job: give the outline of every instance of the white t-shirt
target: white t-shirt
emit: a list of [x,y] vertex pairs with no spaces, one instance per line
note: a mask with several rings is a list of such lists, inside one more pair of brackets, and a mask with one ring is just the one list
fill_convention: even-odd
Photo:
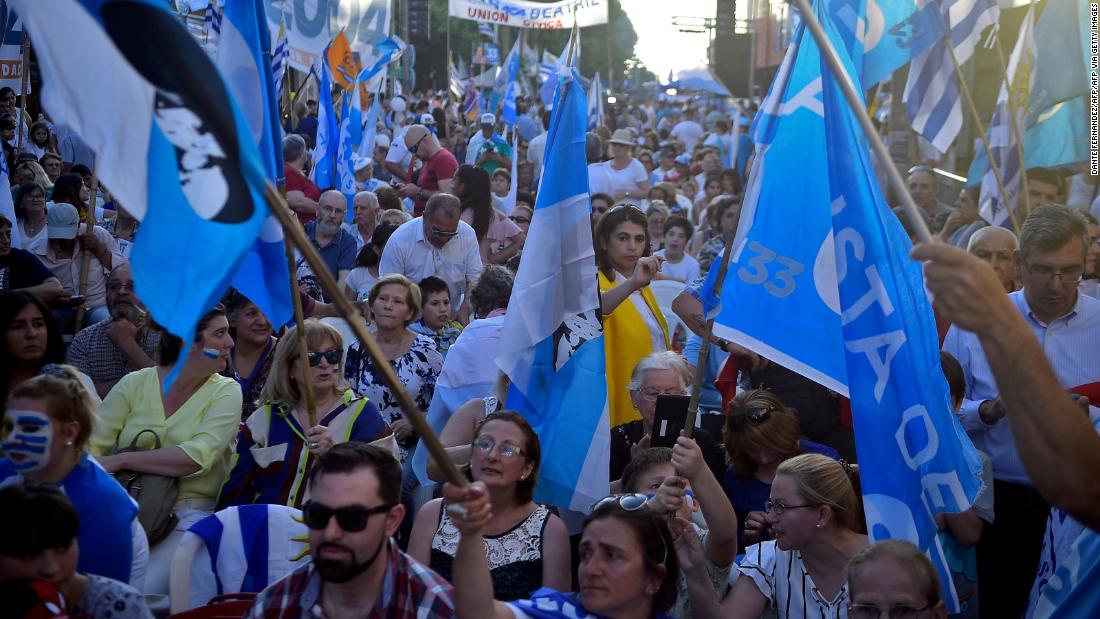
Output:
[[603,193],[611,195],[610,188],[610,179],[605,169],[604,162],[588,164],[589,191],[590,195],[594,195],[598,193]]
[[408,129],[408,126],[402,128],[392,139],[385,161],[389,163],[400,163],[402,169],[407,169],[412,162],[412,156],[405,144],[405,135]]
[[[700,276],[700,269],[698,261],[686,252],[678,263],[672,263],[666,259],[663,263],[660,272],[664,275],[675,278],[686,283],[692,282]],[[653,254],[665,258],[665,250],[661,249]]]
[[370,291],[379,278],[371,274],[368,267],[356,267],[350,271],[345,280],[345,285],[355,293],[357,300],[362,300]]
[[703,127],[697,122],[690,120],[683,120],[675,125],[669,134],[684,144],[685,148],[685,153],[691,154],[702,137],[704,133]]
[[[613,197],[620,191],[629,191],[638,193],[640,184],[646,182],[648,175],[643,164],[636,159],[632,159],[626,167],[620,170],[613,169],[612,161],[603,162],[604,172],[607,179],[607,193]],[[642,198],[634,197],[626,200],[631,203],[637,205],[641,203]]]

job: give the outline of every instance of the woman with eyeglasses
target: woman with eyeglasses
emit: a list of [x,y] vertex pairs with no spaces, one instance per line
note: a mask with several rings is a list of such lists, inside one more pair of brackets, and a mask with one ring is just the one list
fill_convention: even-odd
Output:
[[[308,359],[300,359],[297,327],[290,329],[275,347],[269,376],[260,394],[259,407],[247,418],[238,434],[235,464],[221,490],[217,508],[253,503],[286,505],[300,508],[306,495],[306,480],[315,459],[336,444],[351,441],[373,442],[389,436],[391,432],[373,403],[357,396],[348,387],[344,379],[342,358],[344,349],[341,335],[333,326],[308,318],[304,323]],[[303,385],[307,377],[311,384],[315,405],[316,423],[310,422]]]
[[[477,428],[469,452],[469,462],[463,469],[470,480],[485,483],[494,516],[483,527],[484,550],[489,566],[496,598],[507,601],[530,597],[540,586],[566,590],[571,584],[569,538],[564,523],[545,506],[536,504],[532,499],[540,461],[540,447],[537,435],[524,418],[515,412],[503,411],[488,414]],[[409,544],[409,554],[450,581],[454,580],[454,562],[460,533],[443,499],[435,499],[424,505],[416,517]]]
[[724,476],[725,491],[737,514],[739,550],[756,543],[771,539],[764,503],[768,499],[778,466],[782,462],[801,453],[819,453],[839,460],[839,455],[833,448],[801,438],[799,421],[777,396],[762,388],[740,392],[729,403],[725,417],[724,442],[729,464]]
[[41,185],[32,181],[17,186],[14,192],[14,210],[21,238],[23,250],[27,248],[36,241],[47,238],[46,192]]
[[[403,275],[393,273],[380,278],[369,293],[369,302],[376,330],[375,337],[393,370],[421,411],[427,411],[435,391],[436,380],[443,366],[443,358],[431,337],[415,333],[408,327],[420,316],[422,304],[420,288]],[[417,436],[411,424],[405,417],[397,397],[386,384],[360,342],[355,342],[348,351],[345,375],[355,391],[371,400],[378,408],[383,418],[394,432],[403,462],[416,442]]]
[[[194,523],[213,512],[220,487],[227,471],[233,440],[240,422],[242,398],[240,386],[233,379],[221,375],[233,344],[224,308],[218,305],[199,319],[188,353],[181,338],[166,332],[160,336],[157,366],[134,371],[122,377],[106,396],[99,408],[99,417],[90,441],[90,450],[108,473],[128,471],[178,478],[178,498],[172,509],[179,521],[163,540],[150,539],[151,548],[144,589],[147,594],[167,594],[171,557],[183,533]],[[165,388],[167,376],[179,360],[181,367],[169,388]],[[117,452],[136,443],[140,451]]]
[[572,593],[549,587],[540,588],[530,598],[507,602],[494,599],[493,582],[484,550],[484,528],[494,518],[487,488],[481,481],[464,488],[444,485],[444,498],[452,504],[450,517],[461,534],[454,562],[454,581],[457,617],[474,619],[527,617],[572,619],[578,617],[621,619],[665,619],[677,596],[676,584],[680,570],[668,525],[647,507],[647,496],[640,494],[612,496],[599,501],[585,519],[579,547],[578,590]]
[[785,461],[778,467],[765,508],[767,520],[775,539],[748,547],[739,568],[740,574],[729,593],[719,602],[706,578],[702,545],[692,529],[686,528],[676,541],[676,551],[682,566],[688,575],[688,584],[694,616],[701,619],[758,618],[770,609],[778,619],[805,617],[810,619],[847,618],[850,597],[845,577],[848,562],[868,545],[867,536],[861,532],[864,519],[855,481],[850,467],[821,454],[803,454]]
[[595,230],[594,238],[607,364],[608,401],[612,427],[635,420],[640,417],[631,401],[628,385],[635,365],[646,356],[669,348],[669,328],[648,284],[661,269],[662,258],[650,256],[651,243],[646,216],[638,207],[627,204],[620,204],[608,211],[601,219]]

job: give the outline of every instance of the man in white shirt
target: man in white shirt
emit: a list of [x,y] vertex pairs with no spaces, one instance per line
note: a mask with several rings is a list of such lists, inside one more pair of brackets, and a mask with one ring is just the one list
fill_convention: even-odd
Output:
[[[382,254],[379,266],[379,274],[401,273],[416,283],[429,276],[434,276],[446,281],[451,293],[452,307],[457,310],[465,292],[477,281],[483,268],[477,239],[472,227],[460,220],[461,204],[455,196],[445,193],[436,193],[428,199],[423,216],[404,223],[391,236]],[[468,314],[468,303],[463,303],[463,311]],[[461,311],[458,319],[463,318]]]
[[[990,456],[993,468],[996,520],[986,528],[978,546],[978,581],[998,583],[996,587],[979,587],[980,609],[989,616],[1018,616],[1023,613],[1037,566],[1049,508],[1025,470],[1007,420],[996,381],[977,335],[952,326],[945,338],[942,349],[958,358],[966,376],[967,392],[960,413],[962,424],[976,445]],[[1040,343],[1063,389],[1100,381],[1100,357],[1095,354],[1100,345],[1100,301],[1079,294],[1076,288],[1084,271],[1086,251],[1086,223],[1080,213],[1061,205],[1046,205],[1035,209],[1021,227],[1020,248],[1013,253],[1024,288],[1008,295]]]
[[481,146],[493,136],[496,120],[495,115],[491,113],[481,114],[480,123],[480,131],[472,136],[467,145],[466,157],[464,163],[471,165],[476,165]]
[[686,154],[691,155],[704,134],[704,129],[695,119],[696,113],[694,108],[689,108],[685,111],[683,119],[673,127],[669,135],[684,144]]
[[536,180],[540,179],[541,175],[545,149],[551,114],[551,110],[543,110],[541,120],[545,130],[537,136],[530,140],[527,153],[527,161],[534,165],[533,175]]

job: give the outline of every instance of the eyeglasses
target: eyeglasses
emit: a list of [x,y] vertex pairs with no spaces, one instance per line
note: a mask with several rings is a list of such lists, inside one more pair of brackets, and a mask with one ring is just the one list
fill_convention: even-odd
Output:
[[609,209],[609,207],[605,205],[600,205],[602,206],[593,206],[593,210],[598,213],[602,214],[606,213]]
[[341,529],[350,533],[360,532],[366,527],[371,515],[388,512],[396,504],[386,504],[371,508],[357,507],[331,508],[321,504],[310,501],[303,505],[302,511],[304,524],[310,529],[319,530],[326,528],[331,517],[335,516]]
[[765,512],[772,513],[778,516],[784,514],[787,510],[803,508],[810,508],[819,507],[821,504],[808,504],[788,506],[780,502],[772,501],[770,498],[764,501]]
[[[478,438],[473,444],[474,448],[487,455],[491,454],[498,445],[492,438],[483,436]],[[509,442],[504,442],[499,444],[499,452],[501,456],[511,459],[520,457],[523,453],[523,449]]]
[[936,604],[932,603],[920,608],[916,608],[902,604],[893,605],[889,607],[881,607],[871,604],[848,604],[848,614],[851,619],[880,619],[884,615],[891,619],[915,619],[926,610],[931,608]]
[[523,224],[530,223],[531,219],[526,217],[518,216],[512,216],[508,218],[514,222],[518,224]]
[[762,408],[749,410],[730,417],[731,424],[740,426],[750,422],[753,425],[759,425],[768,420],[773,409],[771,408]]
[[108,284],[107,289],[111,292],[118,292],[124,289],[128,290],[132,292],[135,290],[134,283],[132,282],[115,282]]
[[1024,260],[1024,267],[1032,274],[1049,282],[1053,282],[1056,278],[1060,278],[1063,283],[1077,283],[1082,280],[1084,271],[1083,267],[1071,267],[1060,271],[1056,271],[1044,266],[1032,267]]
[[458,236],[459,234],[458,230],[451,231],[443,230],[431,225],[431,232],[433,236],[449,238],[453,238]]
[[655,401],[660,395],[684,395],[683,390],[658,390],[649,388],[639,390],[640,397],[648,401]]
[[[332,349],[327,351],[317,352],[309,352],[307,355],[308,365],[311,367],[315,367],[319,365],[322,359],[326,360],[331,365],[338,365],[342,356],[342,351],[338,349]],[[295,355],[294,359],[298,359],[298,355]]]
[[631,512],[639,511],[645,509],[653,525],[662,544],[663,550],[662,564],[666,562],[668,557],[668,547],[655,519],[655,516],[652,510],[647,509],[649,497],[647,495],[639,493],[631,493],[627,494],[613,495],[604,498],[593,504],[589,512],[593,512],[605,506],[616,504],[624,511]]

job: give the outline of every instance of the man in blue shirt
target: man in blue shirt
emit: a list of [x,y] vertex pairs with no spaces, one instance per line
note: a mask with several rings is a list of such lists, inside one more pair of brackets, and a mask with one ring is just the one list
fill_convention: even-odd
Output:
[[[323,193],[319,200],[318,220],[305,225],[306,233],[317,249],[330,272],[337,278],[341,285],[348,274],[354,266],[356,254],[356,240],[342,227],[347,211],[347,199],[339,190],[330,190]],[[299,258],[298,271],[299,280],[305,277],[314,277],[312,272]],[[321,299],[326,302],[330,301],[326,292]]]

